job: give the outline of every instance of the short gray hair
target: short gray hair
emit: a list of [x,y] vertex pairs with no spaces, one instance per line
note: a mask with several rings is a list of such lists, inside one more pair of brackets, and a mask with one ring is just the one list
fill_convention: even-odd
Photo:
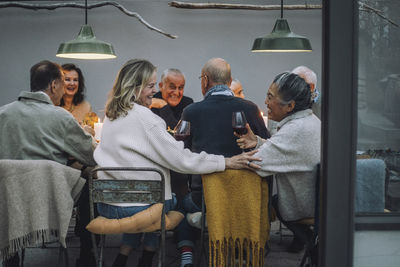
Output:
[[314,84],[315,89],[317,86],[317,76],[314,71],[305,66],[299,66],[292,70],[292,73],[294,73],[298,75],[304,79],[308,84]]
[[229,64],[224,59],[220,58],[212,58],[205,64],[203,68],[203,72],[207,73],[208,78],[212,81],[216,83],[227,84],[231,81],[231,68]]
[[169,74],[174,73],[172,74],[182,75],[185,80],[185,76],[183,72],[178,69],[174,68],[169,68],[167,69],[166,69],[162,72],[161,77],[161,82],[164,82],[164,78],[168,76]]

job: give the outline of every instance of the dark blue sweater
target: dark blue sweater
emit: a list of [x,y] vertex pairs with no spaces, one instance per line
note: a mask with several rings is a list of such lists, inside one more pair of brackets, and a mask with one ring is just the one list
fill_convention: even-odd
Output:
[[[266,128],[260,112],[257,106],[253,103],[247,100],[231,96],[221,95],[211,95],[202,101],[192,104],[183,110],[182,119],[190,121],[191,125],[191,135],[188,141],[190,147],[193,152],[199,152],[204,151],[213,154],[222,155],[226,157],[230,157],[242,153],[236,142],[237,138],[233,135],[232,120],[232,112],[237,111],[243,111],[250,126],[255,134],[265,139],[271,136]],[[193,175],[191,184],[193,190],[197,190],[201,188],[201,177]]]

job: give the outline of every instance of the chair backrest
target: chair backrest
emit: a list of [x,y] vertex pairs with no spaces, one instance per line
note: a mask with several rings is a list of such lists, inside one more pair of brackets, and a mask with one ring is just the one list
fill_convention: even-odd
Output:
[[[89,178],[89,197],[90,203],[104,202],[113,203],[140,203],[144,204],[165,203],[165,179],[163,173],[159,170],[154,168],[136,167],[98,167],[93,169]],[[140,180],[136,179],[122,180],[113,180],[93,179],[94,175],[100,172],[154,172],[160,174],[160,180]],[[94,216],[94,212],[91,204],[91,211],[92,219]]]
[[[161,214],[161,251],[159,254],[159,267],[165,262],[165,182],[165,178],[162,172],[156,168],[142,167],[97,167],[91,171],[88,182],[89,192],[90,216],[92,221],[94,218],[94,203],[100,202],[117,203],[139,203],[146,204],[163,203],[163,208]],[[149,180],[127,179],[116,180],[112,179],[105,180],[103,179],[93,179],[94,175],[100,172],[104,172],[111,174],[114,172],[122,172],[126,173],[133,172],[151,172],[159,174],[160,178],[159,180]],[[97,256],[97,248],[94,235],[92,233],[92,241],[95,254]],[[100,259],[100,263],[102,260],[102,249],[104,244],[104,240],[101,246]]]
[[[160,170],[153,168],[120,167],[99,167],[92,170],[92,174],[89,179],[89,188],[92,192],[93,202],[95,203],[99,202],[122,203],[136,202],[137,203],[150,204],[164,202],[165,196],[165,180],[164,176]],[[122,180],[111,180],[93,179],[94,173],[103,172],[157,172],[160,176],[160,180],[140,180],[136,179]]]
[[384,161],[379,159],[358,159],[356,163],[356,178],[355,193],[356,197],[355,202],[355,212],[384,212],[385,190],[385,185],[386,167]]

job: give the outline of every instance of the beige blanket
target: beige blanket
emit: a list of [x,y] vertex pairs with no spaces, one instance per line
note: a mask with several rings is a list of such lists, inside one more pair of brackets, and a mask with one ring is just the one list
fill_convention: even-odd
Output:
[[235,260],[246,261],[246,267],[250,266],[250,258],[253,267],[264,266],[264,246],[269,237],[268,198],[268,185],[266,181],[252,171],[242,170],[227,170],[227,171],[205,175],[202,177],[205,201],[207,212],[207,219],[209,235],[210,257],[210,261],[209,265],[217,267],[224,266],[236,266]]
[[3,260],[9,257],[20,249],[37,244],[38,243],[52,241],[56,237],[63,246],[66,247],[65,239],[69,224],[75,199],[77,199],[86,180],[80,178],[80,171],[63,165],[53,161],[43,160],[0,160],[0,255]]

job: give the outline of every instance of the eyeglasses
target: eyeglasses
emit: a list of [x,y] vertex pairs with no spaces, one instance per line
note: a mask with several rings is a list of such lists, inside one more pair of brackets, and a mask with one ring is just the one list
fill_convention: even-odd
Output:
[[201,78],[206,77],[208,76],[204,74],[200,76],[199,75],[198,79],[203,79]]

